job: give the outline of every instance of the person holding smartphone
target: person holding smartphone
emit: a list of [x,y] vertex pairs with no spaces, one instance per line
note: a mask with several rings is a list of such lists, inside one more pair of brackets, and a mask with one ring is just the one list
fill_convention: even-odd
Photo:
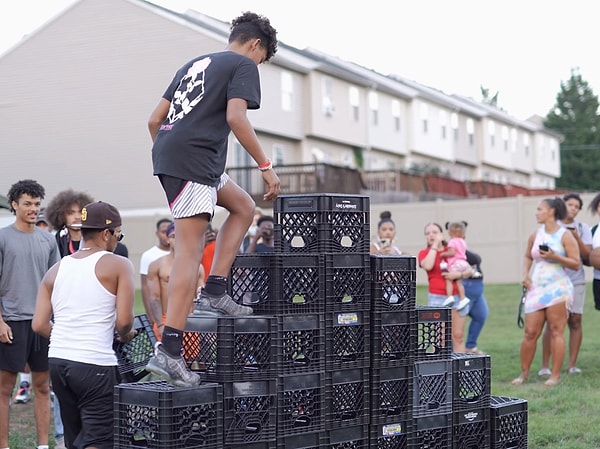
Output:
[[274,217],[267,215],[262,215],[257,221],[257,229],[246,252],[247,253],[272,253],[274,250]]
[[[581,374],[581,369],[576,366],[578,355],[582,340],[582,317],[584,308],[586,289],[586,282],[583,264],[589,262],[589,257],[592,247],[592,236],[590,228],[587,224],[576,220],[578,214],[583,206],[583,202],[578,193],[568,193],[562,197],[567,209],[567,216],[561,220],[562,225],[573,234],[579,249],[582,263],[578,270],[565,269],[573,284],[574,288],[573,304],[568,318],[569,338],[568,374]],[[538,373],[541,376],[549,376],[552,372],[549,368],[550,352],[550,331],[546,325],[543,336],[543,349],[542,366]]]
[[578,245],[572,233],[558,222],[567,217],[566,205],[561,198],[543,199],[536,208],[536,219],[540,226],[529,237],[525,254],[523,284],[527,291],[525,299],[525,328],[520,350],[521,374],[512,381],[512,385],[520,385],[528,379],[538,340],[546,323],[550,330],[552,365],[550,377],[544,382],[544,386],[554,386],[559,382],[561,370],[565,355],[565,346],[564,331],[573,301],[573,284],[565,269],[577,270],[580,266],[580,254]]
[[383,211],[380,215],[380,221],[378,224],[377,238],[371,242],[370,249],[370,253],[373,254],[402,255],[402,251],[393,243],[396,235],[396,230],[394,221],[392,220],[390,211]]

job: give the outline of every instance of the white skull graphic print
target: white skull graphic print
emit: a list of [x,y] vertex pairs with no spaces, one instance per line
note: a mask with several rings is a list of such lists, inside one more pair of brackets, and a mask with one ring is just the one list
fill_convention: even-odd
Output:
[[206,57],[194,63],[188,70],[186,74],[181,80],[171,102],[167,118],[169,123],[171,124],[187,115],[203,98],[205,90],[205,70],[210,65],[211,61],[210,57]]

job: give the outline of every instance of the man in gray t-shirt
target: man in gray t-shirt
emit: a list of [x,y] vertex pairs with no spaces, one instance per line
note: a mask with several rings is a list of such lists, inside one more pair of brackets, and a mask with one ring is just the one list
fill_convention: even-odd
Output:
[[36,227],[36,221],[45,193],[44,188],[34,180],[22,180],[12,185],[8,193],[8,198],[12,211],[15,215],[15,222],[0,230],[0,389],[7,396],[0,399],[0,430],[0,448],[9,448],[8,439],[9,406],[11,392],[15,385],[17,375],[28,364],[32,374],[32,381],[35,400],[34,404],[38,439],[38,445],[48,445],[48,437],[50,425],[50,407],[48,357],[48,340],[34,333],[31,327],[37,293],[41,280],[48,269],[60,260],[58,248],[53,235]]

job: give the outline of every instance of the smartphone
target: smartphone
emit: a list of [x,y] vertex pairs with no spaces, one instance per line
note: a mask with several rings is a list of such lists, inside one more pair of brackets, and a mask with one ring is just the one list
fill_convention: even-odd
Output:
[[385,239],[380,239],[379,242],[382,247],[386,247],[390,245],[390,241],[391,240],[383,238]]
[[544,251],[549,251],[549,246],[546,244],[540,244],[539,246],[539,250]]

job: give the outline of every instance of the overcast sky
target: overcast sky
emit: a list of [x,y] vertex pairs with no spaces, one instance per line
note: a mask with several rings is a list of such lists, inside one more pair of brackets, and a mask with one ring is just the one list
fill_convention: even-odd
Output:
[[[600,3],[580,0],[561,1],[551,0],[499,0],[411,1],[371,0],[363,4],[333,0],[307,0],[300,2],[272,0],[154,0],[155,3],[180,12],[190,8],[227,22],[246,10],[251,10],[268,16],[282,41],[297,48],[311,47],[387,74],[394,73],[451,94],[456,93],[480,100],[480,85],[490,89],[491,95],[499,90],[499,105],[516,118],[526,118],[533,114],[544,116],[553,105],[561,83],[569,78],[572,68],[579,68],[582,75],[596,93],[600,92],[600,63],[597,50]],[[0,5],[0,54],[26,36],[78,0],[1,0]]]

